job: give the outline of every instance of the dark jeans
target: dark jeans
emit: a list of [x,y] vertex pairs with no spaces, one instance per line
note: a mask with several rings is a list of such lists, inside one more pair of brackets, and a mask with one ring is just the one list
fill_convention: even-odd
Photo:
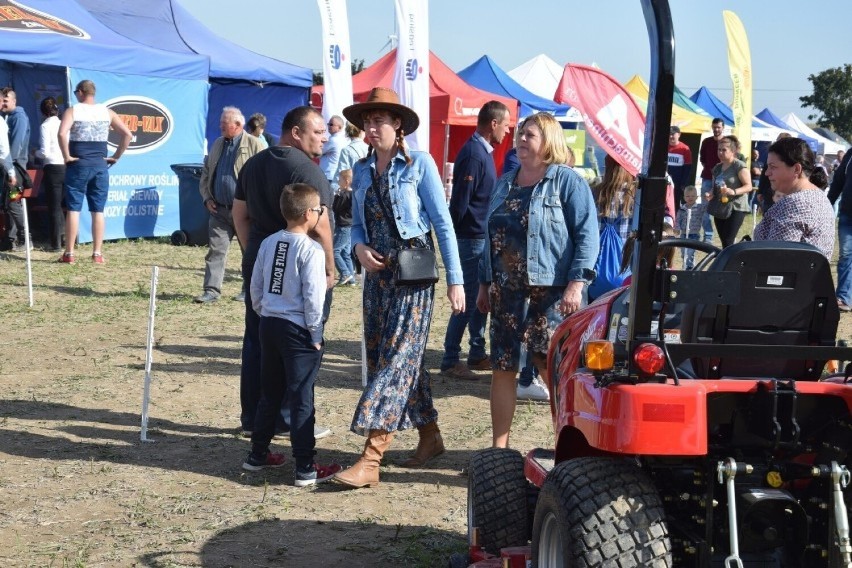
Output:
[[745,218],[748,213],[744,211],[733,211],[728,219],[724,219],[714,218],[716,229],[722,244],[722,248],[726,248],[736,242],[736,238]]
[[21,201],[13,201],[8,203],[6,213],[6,218],[7,238],[10,243],[15,243],[22,244],[25,240],[25,233],[24,214]]
[[63,194],[63,185],[66,168],[64,164],[49,164],[44,166],[41,187],[45,190],[49,221],[49,244],[52,249],[62,249],[65,229],[65,216],[62,208]]
[[258,405],[252,437],[252,450],[257,456],[266,454],[273,436],[279,411],[286,396],[290,412],[290,432],[292,451],[297,466],[306,466],[313,462],[315,444],[314,429],[315,422],[314,403],[314,387],[323,352],[313,347],[309,331],[283,318],[261,317],[259,327],[262,357],[261,362],[262,395]]
[[478,310],[476,303],[479,288],[478,271],[479,262],[485,243],[485,239],[457,239],[460,261],[462,267],[466,307],[464,312],[450,316],[447,326],[444,343],[444,355],[440,366],[442,370],[451,369],[459,360],[462,340],[466,327],[469,334],[469,344],[468,363],[474,363],[486,358],[485,347],[485,330],[487,315]]
[[[250,431],[254,429],[256,413],[261,396],[261,363],[260,316],[252,309],[251,292],[251,280],[253,268],[260,246],[265,235],[252,234],[243,254],[242,268],[245,293],[245,327],[242,351],[242,359],[240,380],[241,424],[242,429]],[[290,406],[285,392],[275,430],[286,431],[290,429]],[[332,289],[326,292],[323,321],[327,321],[332,301]]]

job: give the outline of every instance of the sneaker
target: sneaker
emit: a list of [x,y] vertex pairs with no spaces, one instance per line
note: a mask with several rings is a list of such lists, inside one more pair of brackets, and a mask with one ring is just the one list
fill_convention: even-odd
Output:
[[327,466],[321,466],[315,463],[304,471],[297,467],[295,473],[295,480],[294,485],[297,487],[304,487],[321,483],[331,480],[334,475],[343,469],[339,464],[331,464]]
[[347,275],[349,276],[341,276],[336,285],[337,286],[351,285],[356,284],[353,276],[351,275]]
[[96,264],[104,264],[106,263],[105,259],[101,253],[93,253],[92,256],[92,262]]
[[469,369],[465,363],[460,361],[451,367],[446,369],[441,369],[441,375],[450,378],[460,380],[468,380],[473,381],[478,380],[479,377]]
[[474,362],[468,359],[467,364],[468,369],[473,370],[492,371],[492,367],[490,359],[487,356],[483,358]]
[[549,401],[550,399],[549,392],[545,384],[540,377],[534,377],[532,383],[528,386],[525,387],[519,384],[517,387],[517,399],[520,400],[543,401]]
[[243,290],[238,294],[233,297],[233,300],[239,302],[244,302],[245,300],[245,291]]
[[242,465],[242,468],[249,471],[259,471],[270,468],[278,468],[283,466],[286,460],[284,454],[268,452],[266,455],[261,457],[257,456],[253,453],[249,453]]
[[56,261],[60,263],[75,264],[76,260],[74,255],[75,254],[66,252],[62,254],[62,256]]
[[852,311],[852,308],[843,301],[839,299],[837,301],[839,310],[842,312],[848,312]]
[[314,436],[316,440],[326,438],[332,435],[332,431],[328,428],[322,427],[315,425],[314,430]]
[[210,303],[215,302],[219,299],[219,295],[209,291],[206,291],[201,295],[194,298],[194,303]]

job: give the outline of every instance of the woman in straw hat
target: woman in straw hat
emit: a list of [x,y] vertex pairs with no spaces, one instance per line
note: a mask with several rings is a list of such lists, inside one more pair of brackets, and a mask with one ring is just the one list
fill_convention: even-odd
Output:
[[378,485],[380,460],[397,431],[415,426],[419,432],[419,443],[414,455],[399,465],[406,467],[418,467],[445,451],[432,398],[429,374],[424,368],[423,359],[433,307],[434,284],[398,285],[392,279],[397,250],[416,246],[434,249],[433,230],[446,268],[449,301],[455,314],[465,310],[462,273],[452,223],[444,197],[444,189],[436,166],[428,152],[407,152],[403,138],[417,129],[420,120],[414,111],[400,103],[397,94],[390,89],[374,88],[365,102],[347,107],[343,112],[348,121],[363,129],[370,147],[367,157],[354,164],[352,186],[353,208],[352,249],[365,271],[363,309],[368,377],[351,425],[352,431],[367,437],[363,453],[355,465],[336,475],[335,482],[354,488]]

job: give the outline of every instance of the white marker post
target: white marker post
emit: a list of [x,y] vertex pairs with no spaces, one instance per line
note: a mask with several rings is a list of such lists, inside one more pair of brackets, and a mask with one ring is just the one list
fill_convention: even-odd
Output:
[[752,205],[752,228],[751,235],[753,241],[756,225],[756,220],[757,204],[755,203],[753,204]]
[[25,197],[21,199],[24,221],[25,244],[26,258],[26,263],[28,287],[28,293],[29,307],[32,308],[34,304],[32,273],[31,246],[30,233],[27,208],[27,201]]
[[143,442],[151,442],[155,441],[147,438],[148,408],[150,398],[150,391],[152,356],[154,337],[154,321],[156,305],[156,294],[159,270],[157,266],[152,267],[151,285],[149,305],[147,340],[144,384],[141,419],[141,429],[140,440]]
[[[367,357],[366,352],[365,329],[365,323],[363,315],[363,307],[362,308],[361,333],[361,347],[362,387],[366,387],[367,383]],[[364,290],[366,278],[366,271],[362,266],[361,278],[362,307],[363,305],[364,297]]]

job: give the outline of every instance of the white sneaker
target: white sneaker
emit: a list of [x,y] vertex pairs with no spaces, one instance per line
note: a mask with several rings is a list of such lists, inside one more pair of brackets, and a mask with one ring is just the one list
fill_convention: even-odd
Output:
[[532,383],[526,387],[519,385],[517,387],[517,399],[520,400],[543,401],[549,401],[550,397],[547,387],[540,377],[534,377]]

